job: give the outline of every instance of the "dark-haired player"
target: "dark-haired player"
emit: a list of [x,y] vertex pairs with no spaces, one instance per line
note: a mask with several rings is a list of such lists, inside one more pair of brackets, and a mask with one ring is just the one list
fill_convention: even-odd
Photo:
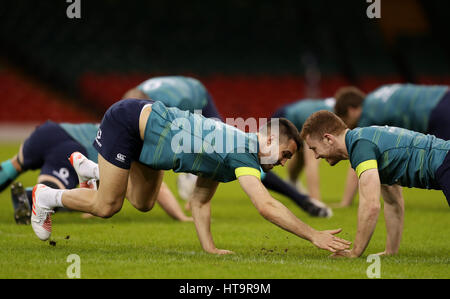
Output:
[[[305,172],[308,193],[311,198],[321,201],[319,171],[319,161],[315,159],[314,154],[306,146],[302,146],[294,156],[291,162],[289,162],[287,167],[291,184],[296,185],[301,192],[303,188],[298,180],[300,173],[304,168]],[[335,98],[328,98],[326,99],[303,99],[283,106],[274,113],[272,117],[283,117],[289,120],[301,131],[304,123],[309,116],[315,112],[323,110],[333,111],[335,103]]]
[[[192,112],[199,111],[205,117],[214,119],[224,121],[217,109],[212,97],[204,85],[198,80],[192,77],[178,76],[165,76],[151,78],[126,92],[123,98],[149,99],[163,102],[166,107],[174,107]],[[316,193],[312,192],[310,197],[298,190],[292,185],[287,183],[272,172],[268,172],[262,172],[261,180],[264,186],[268,189],[279,193],[287,197],[293,201],[311,216],[326,217],[332,217],[332,210],[314,198],[320,199],[320,197],[314,197]],[[194,189],[196,176],[186,173],[182,173],[177,176],[178,193],[183,199],[187,200]],[[289,111],[285,117],[296,124],[300,114],[294,120],[289,118],[291,114]],[[313,181],[316,179],[312,174],[310,181],[312,185],[316,186]],[[307,172],[309,174],[314,171],[313,166],[307,168],[312,170]],[[305,116],[304,119],[308,116],[304,112],[300,111]],[[285,116],[279,115],[273,117],[283,117]],[[299,130],[302,128],[297,126]],[[308,158],[308,162],[312,162]]]
[[[33,190],[33,211],[31,221],[34,232],[42,240],[47,240],[51,234],[51,216],[53,208],[62,207],[85,212],[101,217],[111,217],[121,209],[125,196],[135,208],[141,211],[148,211],[152,209],[163,177],[164,170],[193,173],[198,176],[195,189],[190,200],[194,221],[202,248],[208,253],[227,254],[231,251],[218,249],[214,244],[210,228],[210,201],[214,194],[219,182],[229,182],[237,179],[261,215],[268,220],[286,230],[313,243],[317,247],[334,252],[348,248],[350,243],[335,236],[341,230],[325,231],[317,231],[301,221],[280,202],[272,198],[260,181],[260,170],[268,171],[276,165],[284,165],[300,145],[297,128],[286,119],[275,120],[262,127],[257,133],[247,133],[218,121],[172,107],[168,108],[162,102],[146,100],[126,99],[112,105],[105,113],[94,144],[99,153],[98,162],[98,173],[102,180],[98,190],[83,188],[68,190],[53,189],[41,184],[36,185]],[[72,157],[80,177],[95,177],[95,164],[79,153]]]
[[[430,134],[445,140],[450,140],[450,92],[448,86],[428,85],[398,84],[391,84],[382,86],[367,95],[355,87],[344,87],[337,91],[335,96],[336,100],[335,113],[351,128],[377,125],[381,126],[386,125],[399,127],[426,134]],[[350,171],[347,180],[347,184],[341,204],[341,206],[347,206],[351,204],[357,189],[357,181],[354,172]]]

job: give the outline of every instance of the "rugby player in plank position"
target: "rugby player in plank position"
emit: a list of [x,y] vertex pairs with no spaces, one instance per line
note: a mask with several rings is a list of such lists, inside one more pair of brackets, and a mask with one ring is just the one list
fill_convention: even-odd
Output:
[[342,230],[317,231],[301,221],[287,208],[271,196],[260,180],[260,168],[267,172],[276,165],[284,165],[291,157],[300,145],[298,131],[292,123],[285,119],[276,119],[269,122],[256,133],[247,133],[218,121],[172,107],[168,108],[161,102],[148,100],[126,99],[113,104],[104,115],[94,145],[99,152],[98,165],[77,152],[70,157],[79,176],[86,180],[100,176],[102,181],[97,191],[85,188],[69,190],[53,189],[41,184],[36,185],[33,190],[33,211],[31,221],[34,232],[42,240],[47,240],[51,234],[51,215],[55,207],[66,207],[72,210],[82,211],[104,218],[111,217],[121,209],[125,196],[139,211],[148,211],[152,209],[162,181],[164,170],[193,173],[198,176],[195,188],[190,200],[194,221],[201,246],[206,252],[218,254],[228,254],[232,251],[219,249],[214,244],[210,228],[210,201],[219,183],[238,180],[242,188],[263,217],[282,228],[313,243],[317,247],[333,252],[348,249],[350,243],[334,235]]
[[380,194],[384,200],[384,212],[387,234],[385,251],[379,254],[393,255],[398,252],[402,235],[404,214],[404,202],[401,186],[442,190],[450,206],[450,142],[431,135],[427,135],[398,127],[376,126],[357,128],[350,130],[342,120],[332,112],[324,110],[312,114],[304,124],[301,135],[309,147],[315,154],[317,159],[321,158],[326,160],[332,166],[343,160],[350,160],[351,167],[355,170],[358,178],[359,186],[358,226],[352,249],[337,252],[334,256],[357,257],[362,255],[368,245],[376,226],[380,210]]
[[[194,78],[182,76],[168,76],[164,77],[156,77],[148,79],[137,86],[127,91],[122,98],[149,99],[163,102],[166,107],[176,107],[182,110],[187,110],[191,112],[200,111],[203,116],[225,122],[218,111],[211,95],[203,84],[198,80]],[[308,196],[290,184],[287,183],[271,171],[267,172],[262,171],[261,174],[261,181],[266,188],[281,194],[290,199],[311,216],[322,217],[332,217],[332,210],[324,204],[315,199],[315,193],[311,192],[311,196]],[[195,184],[196,176],[188,173],[180,173],[177,178],[178,192],[183,199],[187,200],[193,191]],[[314,105],[310,105],[316,109],[307,115],[299,109],[294,110],[305,120],[312,112],[320,110]],[[298,130],[302,129],[290,117],[293,113],[288,113],[286,117],[297,125]],[[314,158],[307,160],[312,163],[315,162]],[[319,180],[315,177],[308,181]],[[275,118],[284,117],[280,114]],[[186,206],[189,210],[189,201]],[[302,111],[305,107],[302,104]],[[327,105],[331,104],[327,100]],[[334,103],[333,104],[330,108],[333,109]],[[319,201],[321,197],[316,197]],[[311,169],[313,166],[306,169]]]
[[[338,90],[335,96],[336,100],[335,112],[347,125],[351,129],[358,127],[365,127],[375,125],[383,126],[385,125],[399,127],[418,132],[432,135],[445,140],[450,140],[450,92],[448,86],[430,85],[396,84],[384,85],[367,95],[355,87],[344,87]],[[345,207],[350,206],[357,191],[357,178],[355,172],[351,169],[349,169],[345,191],[340,206]]]

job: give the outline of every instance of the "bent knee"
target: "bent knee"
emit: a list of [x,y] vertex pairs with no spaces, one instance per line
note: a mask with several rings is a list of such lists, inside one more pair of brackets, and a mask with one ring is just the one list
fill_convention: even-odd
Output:
[[116,206],[110,205],[104,205],[96,208],[95,215],[102,218],[110,218],[121,210],[121,206],[117,205]]
[[154,205],[154,201],[150,202],[141,203],[134,205],[136,209],[142,212],[148,212],[153,209]]

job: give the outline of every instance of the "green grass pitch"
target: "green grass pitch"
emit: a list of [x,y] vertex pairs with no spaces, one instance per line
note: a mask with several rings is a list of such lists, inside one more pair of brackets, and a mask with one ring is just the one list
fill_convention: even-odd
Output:
[[[53,216],[53,230],[52,239],[56,242],[55,246],[39,240],[34,234],[30,226],[19,226],[14,223],[9,188],[0,194],[0,278],[67,278],[66,272],[70,264],[66,259],[71,253],[80,256],[81,278],[259,278],[263,279],[326,278],[367,278],[366,271],[370,264],[366,259],[369,254],[383,251],[385,242],[384,216],[381,212],[376,230],[364,255],[358,259],[330,259],[328,252],[317,249],[310,243],[282,230],[261,217],[236,182],[221,185],[212,201],[212,232],[217,247],[234,251],[235,255],[223,256],[210,255],[203,252],[198,241],[193,223],[180,223],[173,220],[158,206],[148,213],[137,212],[127,201],[118,214],[109,219],[82,219],[79,213],[60,213]],[[406,211],[403,237],[399,255],[381,258],[381,278],[450,278],[450,230],[449,209],[442,192],[413,189],[404,189]],[[340,236],[352,241],[355,235],[357,219],[357,203],[347,209],[334,209],[334,216],[330,219],[311,218],[286,198],[273,194],[301,219],[316,229],[344,228]],[[321,163],[321,190],[327,204],[339,202],[343,189],[348,163],[341,162],[335,168]],[[0,161],[9,158],[18,150],[19,144],[1,144],[0,149]],[[27,186],[35,185],[38,172],[34,171],[17,178]],[[175,174],[168,172],[164,178],[176,195]],[[275,171],[282,176],[286,175],[284,169],[279,166]]]

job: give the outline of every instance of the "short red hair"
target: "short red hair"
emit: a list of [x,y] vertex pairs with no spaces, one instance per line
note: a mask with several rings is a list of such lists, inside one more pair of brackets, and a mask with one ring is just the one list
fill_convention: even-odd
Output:
[[321,110],[314,113],[307,119],[303,125],[300,136],[304,141],[307,136],[320,138],[327,133],[335,135],[339,135],[348,128],[346,124],[338,116],[331,112],[326,110]]

